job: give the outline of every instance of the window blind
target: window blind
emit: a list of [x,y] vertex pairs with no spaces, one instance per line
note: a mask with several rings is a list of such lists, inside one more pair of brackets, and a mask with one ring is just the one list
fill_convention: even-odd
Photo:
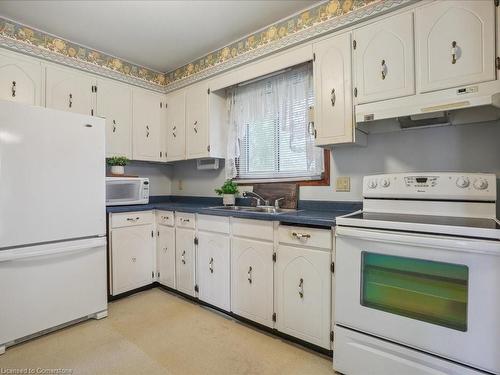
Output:
[[231,178],[251,180],[274,179],[320,179],[324,170],[322,149],[314,147],[314,136],[310,133],[308,121],[308,108],[313,105],[312,64],[307,63],[270,77],[237,87],[232,91],[230,110],[230,125],[227,169]]

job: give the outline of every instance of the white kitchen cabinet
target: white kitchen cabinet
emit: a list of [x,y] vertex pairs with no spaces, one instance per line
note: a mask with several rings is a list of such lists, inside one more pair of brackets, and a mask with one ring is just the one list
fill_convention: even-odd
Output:
[[79,71],[50,66],[46,67],[46,107],[70,112],[88,115],[94,115],[96,96],[95,90],[96,82],[95,78]]
[[0,99],[13,101],[33,105],[41,105],[42,89],[42,67],[38,60],[26,58],[15,54],[2,51],[0,55]]
[[493,1],[484,0],[437,1],[417,8],[415,13],[416,23],[416,37],[417,69],[419,80],[419,91],[424,92],[454,87],[491,80],[495,80],[495,5]]
[[345,33],[313,44],[314,56],[314,75],[315,109],[314,124],[317,146],[337,144],[354,142],[355,130],[354,132],[352,89],[351,62],[351,33]]
[[168,226],[159,224],[157,228],[157,244],[156,242],[157,250],[157,274],[160,284],[167,286],[174,289],[176,288],[175,271],[176,270],[175,257],[176,253],[175,248],[175,228]]
[[[122,220],[115,220],[111,219],[112,226],[110,234],[110,260],[111,294],[115,295],[135,289],[152,283],[154,275],[154,252],[155,246],[154,241],[153,222],[143,224],[141,219],[146,222],[151,221],[147,216],[152,216],[152,212],[141,213],[137,216],[134,212],[122,214],[112,214]],[[123,223],[119,227],[118,223]]]
[[175,255],[176,261],[176,289],[181,292],[191,296],[195,296],[195,247],[194,243],[195,239],[195,231],[191,229],[176,227],[175,234],[175,243],[176,251]]
[[161,94],[156,93],[135,87],[133,91],[132,109],[133,113],[133,125],[132,154],[134,160],[155,161],[161,161],[161,120],[163,103]]
[[182,160],[186,158],[186,145],[185,122],[185,90],[179,90],[167,95],[166,104],[167,102],[166,125],[165,127],[166,131],[166,143],[167,153],[166,160],[171,161]]
[[124,156],[130,159],[132,158],[132,90],[130,86],[103,79],[98,79],[97,84],[97,115],[106,119],[106,157],[117,156]]
[[272,319],[273,313],[273,269],[274,265],[272,257],[273,255],[273,243],[256,240],[239,238],[233,238],[231,242],[231,311],[238,315],[261,324],[272,328],[274,323]]
[[332,250],[331,231],[327,230],[299,228],[288,228],[280,227],[280,243],[287,235],[291,239],[279,244],[275,269],[275,290],[276,328],[282,332],[327,349],[330,349],[331,316],[331,286],[332,282],[331,273]]
[[361,27],[353,31],[353,51],[355,82],[355,95],[358,104],[411,95],[415,93],[414,54],[413,13],[409,12],[390,17],[366,26]]
[[209,152],[208,136],[209,132],[208,125],[208,87],[206,82],[201,82],[203,83],[193,85],[187,88],[186,93],[186,142],[187,158],[192,159],[206,156]]
[[198,295],[199,299],[227,311],[230,311],[230,240],[228,234],[220,233],[198,232],[198,238],[197,261],[197,275]]

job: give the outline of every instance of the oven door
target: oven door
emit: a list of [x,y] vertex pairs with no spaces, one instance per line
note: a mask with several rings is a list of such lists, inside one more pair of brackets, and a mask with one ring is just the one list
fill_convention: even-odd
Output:
[[148,203],[148,200],[143,191],[143,181],[140,179],[131,179],[111,178],[106,180],[106,206],[122,205],[126,205]]
[[336,250],[336,285],[335,314],[336,324],[364,332],[459,362],[480,369],[496,373],[500,371],[500,242],[447,236],[437,236],[346,227],[337,227]]

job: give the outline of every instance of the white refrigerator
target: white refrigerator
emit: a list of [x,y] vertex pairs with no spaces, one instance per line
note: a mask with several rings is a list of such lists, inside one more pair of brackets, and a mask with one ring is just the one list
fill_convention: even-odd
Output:
[[100,318],[107,316],[105,179],[105,123],[104,119],[4,101],[0,101],[0,353],[4,352],[6,347],[52,329],[87,318]]

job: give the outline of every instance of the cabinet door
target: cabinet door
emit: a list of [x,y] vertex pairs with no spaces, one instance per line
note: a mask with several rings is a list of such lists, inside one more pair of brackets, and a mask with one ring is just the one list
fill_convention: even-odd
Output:
[[185,132],[185,91],[178,91],[167,95],[167,118],[166,122],[167,154],[167,161],[184,160],[186,155]]
[[31,60],[15,57],[8,55],[0,54],[0,99],[7,100],[33,105],[41,105],[42,70],[40,62],[36,60]]
[[96,80],[92,77],[80,72],[57,68],[50,66],[46,68],[46,107],[70,112],[88,115],[94,115],[95,94],[91,88],[96,84]]
[[417,67],[419,74],[419,90],[423,92],[453,87],[495,79],[495,6],[493,1],[474,1],[439,1],[417,8],[416,16]]
[[159,274],[159,281],[161,284],[175,289],[175,230],[173,227],[169,227],[162,225],[158,225],[157,252],[157,270]]
[[187,159],[198,158],[208,156],[209,152],[208,147],[208,95],[207,91],[208,89],[206,84],[198,84],[188,88],[186,92],[186,130],[187,152]]
[[132,90],[130,86],[120,84],[107,80],[99,79],[97,85],[97,115],[106,119],[106,156],[125,156],[130,159],[132,156],[132,142],[131,138],[132,126]]
[[273,310],[273,268],[274,264],[272,259],[273,251],[273,243],[245,239],[233,238],[231,244],[231,311],[236,314],[269,327],[273,327],[273,322],[272,318]]
[[218,307],[228,311],[230,310],[230,255],[229,251],[230,245],[230,241],[228,235],[203,232],[199,232],[198,237],[197,266],[199,292],[198,293],[199,299]]
[[175,244],[176,250],[176,286],[177,290],[191,296],[195,296],[195,292],[194,288],[195,284],[195,255],[194,240],[195,234],[194,230],[190,229],[176,228],[176,240]]
[[160,106],[162,105],[161,95],[146,90],[138,89],[133,89],[133,136],[132,147],[134,160],[156,161],[160,161],[161,143],[160,137],[161,133],[160,129],[161,123],[161,110]]
[[354,38],[356,46],[354,50],[355,84],[357,91],[357,103],[365,103],[415,94],[414,63],[413,18],[413,13],[403,13],[360,28],[354,31]]
[[324,348],[330,349],[331,285],[330,268],[331,256],[330,252],[280,245],[278,250],[275,274],[277,317],[277,330]]
[[111,251],[112,273],[112,294],[115,295],[147,285],[152,283],[153,279],[154,262],[153,257],[154,245],[152,233],[153,229],[153,225],[144,225],[142,226],[133,226],[115,229],[111,230]]
[[351,35],[348,33],[327,39],[313,45],[315,57],[314,65],[315,113],[316,145],[326,145],[354,142],[354,130],[351,73]]

